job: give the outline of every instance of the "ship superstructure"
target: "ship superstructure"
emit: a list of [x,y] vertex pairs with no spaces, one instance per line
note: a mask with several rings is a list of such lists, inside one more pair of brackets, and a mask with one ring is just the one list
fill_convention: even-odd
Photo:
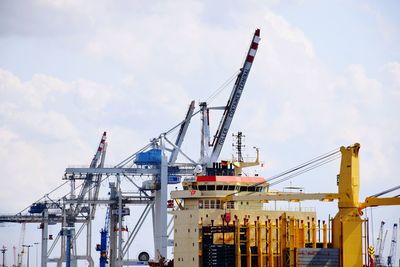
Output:
[[[340,148],[335,154],[341,153],[341,163],[340,172],[337,178],[338,186],[338,193],[271,192],[264,178],[257,176],[252,177],[236,176],[233,164],[214,164],[212,168],[206,168],[206,175],[199,175],[195,179],[183,182],[183,190],[171,191],[171,196],[177,204],[177,209],[171,212],[174,216],[174,266],[229,266],[242,267],[259,266],[361,266],[365,263],[373,264],[372,254],[363,253],[369,246],[368,242],[367,221],[362,218],[362,210],[367,207],[386,205],[400,205],[399,196],[385,198],[381,196],[400,188],[398,186],[367,198],[363,202],[359,202],[359,160],[358,153],[361,146],[357,143],[352,146]],[[315,211],[306,209],[292,210],[266,210],[263,204],[272,201],[281,201],[298,202],[303,200],[338,201],[338,212],[334,218],[326,221],[317,220]]]
[[[223,163],[215,163],[212,168],[207,168],[206,175],[197,176],[195,179],[183,182],[183,190],[178,190],[171,192],[171,197],[176,200],[178,208],[172,212],[174,219],[174,266],[276,266],[274,265],[263,265],[270,261],[281,262],[283,258],[282,237],[283,225],[291,222],[298,227],[296,231],[302,231],[303,237],[298,240],[305,247],[306,242],[310,247],[316,247],[316,213],[312,210],[272,210],[266,209],[264,203],[258,200],[231,200],[228,196],[243,197],[256,193],[268,193],[268,184],[264,178],[259,176],[248,177],[244,176],[235,176],[234,165]],[[324,236],[327,237],[327,227],[325,223],[325,229]],[[327,247],[327,238],[323,246]],[[338,256],[337,251],[331,251]]]

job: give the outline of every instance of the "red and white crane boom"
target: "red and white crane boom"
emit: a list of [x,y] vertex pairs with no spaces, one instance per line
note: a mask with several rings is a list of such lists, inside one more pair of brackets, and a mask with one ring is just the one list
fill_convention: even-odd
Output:
[[220,154],[236,110],[250,71],[258,48],[258,44],[260,40],[260,29],[256,29],[249,49],[244,63],[238,75],[227,104],[224,111],[223,115],[216,133],[212,142],[213,150],[210,157],[209,163],[216,162]]

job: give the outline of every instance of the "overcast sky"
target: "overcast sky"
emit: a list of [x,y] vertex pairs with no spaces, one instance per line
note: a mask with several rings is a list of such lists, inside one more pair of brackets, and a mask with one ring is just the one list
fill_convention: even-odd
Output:
[[[343,145],[361,143],[361,199],[399,184],[400,163],[400,22],[398,1],[109,1],[40,0],[34,1],[0,0],[0,141],[0,178],[2,182],[0,198],[0,213],[15,213],[29,205],[62,182],[61,178],[66,166],[89,164],[103,131],[107,131],[109,146],[107,164],[117,163],[184,118],[190,100],[204,101],[241,67],[254,30],[260,28],[262,38],[256,58],[232,126],[232,132],[241,131],[246,135],[246,154],[254,156],[253,146],[259,147],[266,167],[256,170],[268,177]],[[306,192],[335,192],[339,161],[276,186],[280,190],[291,184],[304,187]],[[400,218],[400,207],[373,209],[374,229],[382,219],[388,222],[389,227]],[[199,118],[195,118],[184,147],[196,160],[199,156]],[[0,227],[0,245],[11,247],[19,242],[20,226]],[[316,206],[322,220],[336,213],[335,204],[324,206],[308,202],[306,206]],[[40,237],[39,230],[30,225],[25,242],[36,242]],[[230,85],[210,105],[224,105],[230,92]],[[222,157],[231,158],[231,141],[228,137]],[[218,122],[220,113],[214,111],[210,116],[214,124]]]

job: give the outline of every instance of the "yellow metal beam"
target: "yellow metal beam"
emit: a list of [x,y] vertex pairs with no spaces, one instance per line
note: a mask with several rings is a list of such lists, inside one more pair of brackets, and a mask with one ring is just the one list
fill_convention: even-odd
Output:
[[367,197],[365,200],[365,202],[360,204],[360,208],[365,209],[363,208],[379,206],[383,206],[400,205],[400,197],[388,197],[384,198],[378,197]]
[[359,143],[352,146],[348,147],[341,147],[340,151],[342,155],[339,179],[339,203],[338,201],[339,210],[333,221],[333,247],[341,250],[340,267],[355,266],[362,266],[362,222],[358,208],[359,208],[359,159],[358,154],[360,147]]
[[335,193],[296,193],[274,192],[266,192],[264,193],[250,193],[247,195],[231,195],[226,197],[226,200],[235,201],[257,201],[261,202],[278,201],[287,201],[296,202],[308,200],[331,201],[339,198],[339,194]]

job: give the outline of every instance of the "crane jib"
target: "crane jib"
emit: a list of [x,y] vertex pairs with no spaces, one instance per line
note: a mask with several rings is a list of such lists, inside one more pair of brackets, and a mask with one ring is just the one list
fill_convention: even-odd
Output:
[[258,44],[260,40],[260,31],[258,28],[255,32],[245,60],[244,64],[238,76],[230,96],[228,103],[226,107],[218,128],[215,135],[212,144],[214,146],[213,151],[210,157],[210,162],[213,162],[217,160],[222,149],[225,140],[228,134],[230,126],[234,116],[236,110],[246,82],[248,76],[258,48]]
[[241,76],[241,78],[238,86],[238,90],[233,100],[232,101],[231,106],[229,110],[228,116],[231,117],[233,117],[237,107],[242,93],[248,76],[250,70],[250,66],[249,68],[244,70]]
[[244,69],[241,75],[237,90],[234,97],[227,110],[229,110],[228,114],[226,114],[230,119],[228,123],[225,123],[225,127],[222,130],[220,136],[218,140],[218,144],[223,145],[229,130],[231,121],[234,116],[236,110],[242,93],[249,73],[251,64],[249,67]]

